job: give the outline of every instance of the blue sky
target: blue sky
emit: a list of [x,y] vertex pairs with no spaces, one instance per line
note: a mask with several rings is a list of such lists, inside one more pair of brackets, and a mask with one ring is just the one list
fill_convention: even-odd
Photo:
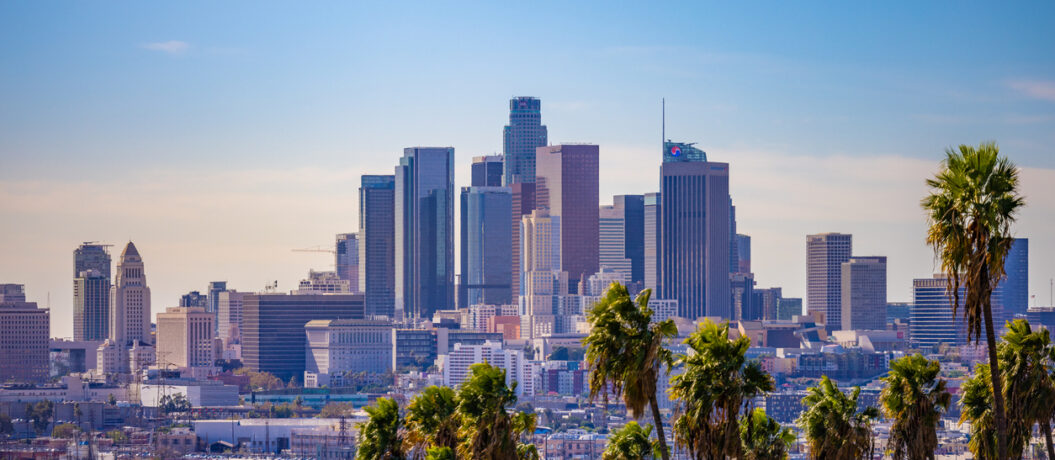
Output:
[[[0,281],[25,282],[31,296],[43,302],[47,291],[56,309],[68,308],[70,252],[80,240],[136,241],[151,271],[155,312],[174,304],[179,293],[202,288],[210,278],[242,281],[244,290],[259,289],[267,278],[294,281],[311,266],[325,268],[326,261],[288,252],[287,248],[329,243],[333,233],[354,230],[357,175],[389,172],[406,145],[454,145],[459,160],[458,181],[464,184],[470,157],[499,151],[509,96],[540,96],[551,142],[593,142],[602,148],[602,202],[612,194],[654,192],[658,176],[659,100],[667,97],[667,137],[700,143],[714,160],[730,162],[742,231],[754,234],[759,285],[782,285],[793,294],[801,293],[805,232],[854,231],[858,248],[891,257],[891,300],[906,300],[906,280],[930,273],[930,256],[919,242],[918,186],[948,145],[994,139],[1027,173],[1032,208],[1023,213],[1023,232],[1033,231],[1032,286],[1047,299],[1047,280],[1054,273],[1051,236],[1055,132],[1055,5],[1049,2],[998,4],[974,2],[796,3],[790,4],[553,2],[487,3],[350,3],[190,2],[86,3],[2,2],[0,6],[0,208],[16,224],[0,227]],[[780,216],[782,209],[807,209],[820,198],[826,209]],[[850,204],[822,200],[833,195],[847,195]]]

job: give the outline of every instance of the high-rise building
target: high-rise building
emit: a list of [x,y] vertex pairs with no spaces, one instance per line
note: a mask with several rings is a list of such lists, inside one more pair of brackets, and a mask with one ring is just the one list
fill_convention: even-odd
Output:
[[471,180],[470,185],[474,187],[480,187],[484,186],[491,187],[497,187],[502,186],[503,174],[503,155],[490,155],[488,156],[480,156],[474,157],[471,166]]
[[313,320],[364,319],[364,296],[359,294],[325,294],[303,295],[269,294],[246,294],[243,299],[242,344],[242,361],[249,370],[270,372],[285,381],[293,377],[302,378],[305,367],[306,345],[304,325]]
[[158,363],[164,366],[173,365],[180,368],[194,368],[213,367],[217,358],[214,339],[214,315],[201,307],[171,307],[157,315],[157,341],[156,350]]
[[730,225],[729,164],[707,161],[706,153],[687,143],[664,142],[661,182],[660,226],[661,298],[678,301],[680,316],[693,319],[704,316],[732,318],[730,278]]
[[511,227],[512,243],[512,265],[513,281],[512,294],[515,299],[523,294],[520,287],[520,278],[518,274],[522,271],[521,264],[521,222],[523,217],[536,209],[535,202],[535,195],[536,187],[535,182],[511,183],[512,205]]
[[74,341],[101,341],[109,338],[110,298],[110,279],[95,269],[89,269],[81,272],[74,280],[73,318],[74,322]]
[[358,292],[359,288],[359,258],[358,237],[357,233],[345,233],[336,235],[335,254],[335,270],[338,277],[349,282],[350,288],[352,292]]
[[134,244],[130,241],[123,250],[117,265],[115,282],[111,289],[110,297],[111,301],[109,331],[111,340],[119,347],[129,347],[138,343],[152,345],[151,331],[151,301],[150,290],[146,282],[143,260]]
[[352,293],[349,281],[339,277],[336,272],[330,271],[316,271],[310,268],[308,278],[300,280],[295,294],[315,294],[338,293]]
[[661,222],[660,205],[660,193],[649,193],[644,195],[644,257],[643,261],[644,273],[644,287],[652,289],[655,295],[660,294],[659,282],[661,278],[659,257],[661,252],[660,243],[660,226]]
[[391,175],[364,175],[361,179],[359,217],[359,261],[364,270],[359,278],[359,291],[365,294],[366,315],[370,317],[382,316],[393,317],[395,301],[395,177]]
[[536,148],[548,145],[547,127],[541,124],[541,100],[531,97],[515,97],[510,102],[509,125],[505,126],[503,131],[504,143],[504,185],[509,185],[517,183],[534,183],[536,176]]
[[760,319],[767,320],[778,320],[780,306],[782,299],[782,288],[777,287],[762,289],[755,289],[755,294],[760,297],[760,302],[757,303],[761,315]]
[[833,329],[842,325],[841,308],[842,296],[842,264],[850,259],[852,252],[852,235],[836,233],[807,235],[807,314],[818,312],[824,315],[826,325]]
[[[219,327],[218,315],[219,307],[219,294],[227,290],[227,281],[211,281],[208,286],[208,300],[205,309],[214,316],[214,322],[213,320],[214,327]],[[218,331],[214,331],[215,335]]]
[[599,202],[599,149],[598,145],[576,144],[540,147],[536,151],[536,209],[548,209],[550,215],[560,218],[561,232],[561,270],[567,272],[570,285],[577,285],[584,278],[599,271],[599,227],[597,207]]
[[851,257],[848,261],[841,264],[841,330],[886,330],[887,289],[887,261],[885,256],[874,256],[872,257]]
[[101,275],[108,279],[112,279],[111,274],[111,258],[107,249],[110,245],[86,242],[74,250],[74,270],[73,275],[76,279],[83,272],[89,270],[95,270]]
[[1001,281],[1002,294],[1001,303],[1004,309],[1005,320],[1012,320],[1017,315],[1026,316],[1029,298],[1028,291],[1028,264],[1029,242],[1028,238],[1015,238],[1013,243],[1005,258],[1004,266],[1005,276]]
[[512,303],[512,245],[509,215],[512,211],[512,195],[509,187],[472,186],[462,188],[462,269],[461,286],[465,291],[465,306],[481,304],[498,305]]
[[803,315],[802,302],[802,298],[785,298],[781,297],[777,302],[777,320],[792,320],[795,316]]
[[610,205],[602,205],[599,209],[599,268],[608,269],[621,273],[625,279],[629,279],[632,271],[632,261],[626,257],[625,239],[626,235],[626,225],[625,212],[620,203]]
[[487,342],[481,345],[471,345],[456,343],[450,352],[441,356],[439,361],[442,365],[443,385],[456,389],[467,377],[473,364],[486,362],[505,371],[506,384],[515,390],[517,396],[534,394],[534,380],[532,363],[524,358],[523,350],[507,350],[502,348],[502,342]]
[[50,310],[38,308],[36,302],[25,302],[24,286],[19,284],[0,284],[0,350],[0,382],[41,382],[47,380],[49,370]]
[[644,195],[616,195],[613,199],[613,205],[623,208],[624,218],[624,249],[625,255],[631,262],[630,282],[643,286],[645,274],[645,199]]
[[751,273],[751,238],[749,235],[741,234],[736,234],[736,239],[737,271],[743,273]]
[[754,288],[755,282],[753,274],[749,273],[730,273],[730,289],[731,297],[730,304],[732,312],[730,319],[746,321],[761,319],[756,303],[761,303],[755,301]]
[[217,324],[218,336],[223,342],[224,346],[228,346],[240,343],[243,312],[243,299],[246,294],[235,290],[227,290],[219,293],[218,297],[219,309],[217,316],[218,326]]
[[208,309],[211,302],[207,295],[203,295],[198,291],[192,291],[180,297],[179,306],[182,307],[199,307],[204,309]]
[[455,308],[454,271],[454,147],[414,147],[405,149],[395,175],[395,295],[397,316],[412,318],[431,318],[435,311]]
[[[947,289],[949,282],[948,278],[937,274],[934,278],[913,279],[913,300],[910,308],[909,335],[912,346],[917,348],[928,347],[934,347],[942,343],[952,346],[959,346],[967,343],[967,337],[965,323],[962,317],[954,316],[952,305]],[[963,315],[962,309],[958,309],[957,315]],[[960,287],[961,299],[965,291]]]
[[528,338],[549,335],[558,329],[556,316],[559,312],[559,306],[562,297],[567,295],[569,284],[567,272],[562,270],[560,265],[561,257],[562,226],[559,217],[550,215],[546,209],[539,209],[523,217],[521,225],[522,257],[522,270],[519,275],[522,292],[519,300],[522,320],[521,329],[522,337]]

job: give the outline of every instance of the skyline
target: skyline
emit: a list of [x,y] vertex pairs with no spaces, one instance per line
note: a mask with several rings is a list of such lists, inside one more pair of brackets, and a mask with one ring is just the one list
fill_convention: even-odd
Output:
[[[455,146],[455,188],[468,185],[470,158],[500,151],[510,96],[539,96],[551,145],[574,141],[600,145],[600,203],[609,205],[612,195],[659,191],[660,98],[667,97],[667,137],[679,142],[698,142],[713,161],[730,163],[730,192],[737,207],[738,231],[752,236],[752,266],[760,287],[782,286],[787,297],[805,297],[805,235],[824,232],[853,233],[856,255],[889,257],[889,301],[911,300],[911,278],[927,278],[936,268],[924,243],[924,216],[918,204],[946,146],[994,139],[1022,169],[1027,205],[1013,233],[1031,239],[1030,293],[1046,304],[1048,281],[1055,273],[1055,205],[1045,198],[1055,196],[1055,52],[1043,44],[1055,42],[1055,30],[1042,26],[1054,7],[1038,3],[1033,12],[969,4],[950,12],[932,5],[912,6],[911,13],[840,6],[824,13],[757,11],[755,22],[775,27],[778,40],[753,37],[745,23],[720,6],[681,12],[702,21],[693,30],[669,11],[617,14],[593,7],[590,33],[502,36],[500,17],[544,18],[557,26],[574,27],[575,12],[493,10],[487,5],[463,17],[424,8],[404,15],[396,32],[384,28],[394,14],[334,4],[331,18],[284,16],[274,4],[247,11],[232,5],[214,5],[215,18],[188,18],[201,5],[116,8],[76,5],[47,21],[48,8],[30,4],[0,5],[0,58],[12,64],[0,76],[0,210],[10,223],[0,230],[0,282],[25,283],[28,300],[45,305],[50,291],[54,336],[72,336],[72,289],[68,272],[73,250],[83,241],[102,240],[120,247],[130,238],[141,250],[153,293],[153,315],[177,304],[180,295],[223,279],[235,290],[255,291],[276,278],[285,292],[312,269],[330,269],[331,257],[292,253],[289,249],[331,244],[335,234],[356,231],[359,175],[391,174],[403,148],[415,145]],[[451,24],[456,36],[438,35],[432,54],[413,46],[430,14]],[[943,36],[935,18],[995,30],[985,37]],[[508,38],[505,48],[525,51],[530,66],[508,68],[517,60],[483,38]],[[284,25],[308,46],[298,46],[265,35],[276,24]],[[257,25],[235,33],[220,26],[243,12]],[[433,78],[391,65],[402,61],[437,66]],[[843,42],[826,44],[822,24],[843,30]],[[993,59],[993,69],[971,66],[978,55]],[[906,18],[893,33],[882,27]],[[350,32],[338,34],[341,18]],[[877,210],[861,203],[883,203]]]

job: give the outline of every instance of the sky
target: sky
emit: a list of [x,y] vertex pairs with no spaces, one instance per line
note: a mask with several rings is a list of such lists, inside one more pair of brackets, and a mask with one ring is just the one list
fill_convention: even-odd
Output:
[[551,143],[584,142],[600,144],[601,202],[610,204],[612,195],[658,191],[662,98],[666,99],[666,137],[699,144],[713,161],[728,162],[739,231],[753,236],[752,266],[759,287],[781,286],[786,297],[805,294],[805,234],[831,231],[853,233],[856,255],[888,255],[888,300],[910,301],[912,279],[934,273],[933,253],[924,245],[925,221],[918,204],[947,147],[993,140],[1022,168],[1022,189],[1028,201],[1012,231],[1030,239],[1030,291],[1041,305],[1049,303],[1049,280],[1055,276],[1055,9],[1052,2],[983,3],[979,2],[750,2],[420,2],[11,2],[0,4],[0,282],[24,283],[29,300],[52,306],[53,336],[72,336],[72,250],[85,240],[112,243],[115,258],[126,241],[134,241],[144,260],[155,313],[178,303],[179,295],[222,279],[238,290],[255,291],[277,279],[280,291],[291,289],[312,269],[333,269],[330,254],[295,252],[291,249],[333,245],[334,234],[356,231],[359,175],[390,174],[405,146],[455,146],[457,186],[468,184],[471,157],[500,151],[511,96],[539,96]]

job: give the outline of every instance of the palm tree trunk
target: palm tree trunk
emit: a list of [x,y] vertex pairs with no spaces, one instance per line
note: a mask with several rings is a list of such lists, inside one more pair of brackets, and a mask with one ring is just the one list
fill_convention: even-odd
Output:
[[[994,417],[997,433],[998,458],[1004,459],[1008,458],[1007,449],[1007,438],[1005,405],[996,347],[996,339],[994,330],[991,306],[983,303],[983,312],[985,323],[991,380],[994,400]],[[989,277],[983,274],[983,283],[989,284]]]
[[656,395],[654,393],[649,395],[649,401],[654,420],[654,426],[655,424],[657,438],[660,446],[661,453],[663,460],[669,460],[670,457],[668,447],[666,443],[665,435],[661,416]]
[[1055,460],[1055,447],[1053,447],[1052,436],[1052,430],[1050,420],[1046,420],[1040,424],[1045,437],[1046,446],[1047,450],[1047,456],[1048,460]]

